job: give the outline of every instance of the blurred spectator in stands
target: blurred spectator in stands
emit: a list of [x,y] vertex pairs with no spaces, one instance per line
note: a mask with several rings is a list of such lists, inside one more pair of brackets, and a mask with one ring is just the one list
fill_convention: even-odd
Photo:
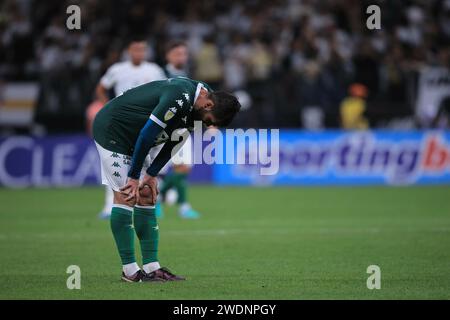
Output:
[[379,88],[379,69],[380,65],[379,58],[376,53],[371,43],[367,39],[363,39],[356,53],[353,58],[354,72],[354,81],[363,85],[366,86],[369,93],[368,99],[374,98],[377,96]]
[[434,128],[449,129],[450,127],[450,96],[448,96],[442,100],[437,114],[432,123],[432,127]]
[[[375,1],[339,0],[330,1],[308,0],[247,1],[193,0],[188,2],[160,0],[148,1],[117,0],[113,2],[97,0],[77,1],[81,7],[82,19],[82,32],[66,30],[65,24],[65,9],[72,1],[57,1],[5,0],[0,3],[0,76],[7,80],[39,80],[43,89],[39,105],[41,110],[52,110],[55,116],[83,119],[85,106],[92,95],[99,77],[110,65],[118,60],[117,50],[125,45],[124,41],[134,34],[145,34],[146,40],[155,47],[153,60],[164,64],[167,39],[185,39],[193,56],[193,77],[210,82],[215,89],[242,90],[250,93],[254,108],[249,111],[248,126],[300,126],[299,108],[313,101],[321,110],[325,127],[338,127],[340,105],[350,83],[358,82],[368,87],[367,116],[372,126],[386,126],[389,121],[397,117],[414,117],[418,74],[431,65],[449,68],[450,18],[450,0]],[[382,30],[368,30],[365,26],[367,4],[379,4],[382,14]],[[311,72],[311,65],[315,65],[317,72]],[[318,91],[321,97],[312,97]]]
[[368,91],[366,85],[355,83],[350,86],[349,91],[349,96],[342,101],[340,109],[341,111],[341,118],[342,128],[352,130],[361,130],[369,128],[368,122],[364,115],[366,108],[366,99],[368,95]]
[[204,42],[199,51],[195,55],[194,59],[195,61],[194,78],[200,80],[204,81],[211,85],[216,90],[221,84],[223,74],[222,65],[219,54],[219,50],[212,36],[207,36],[209,37],[205,37]]
[[186,43],[182,41],[172,41],[167,44],[165,56],[167,62],[164,68],[165,75],[169,78],[173,77],[182,76],[187,77],[188,73],[189,65],[188,66],[189,59],[189,55],[188,48]]
[[8,77],[12,79],[19,79],[26,76],[33,50],[32,27],[31,22],[25,14],[17,2],[7,2],[4,19],[7,22],[0,40],[2,42],[2,46],[7,49],[4,53],[4,60],[3,64],[4,70]]
[[224,54],[225,58],[224,63],[224,85],[226,89],[231,90],[238,90],[243,88],[247,85],[248,71],[248,61],[250,57],[251,53],[251,48],[249,44],[244,41],[244,37],[238,33],[233,34],[229,43],[224,50]]

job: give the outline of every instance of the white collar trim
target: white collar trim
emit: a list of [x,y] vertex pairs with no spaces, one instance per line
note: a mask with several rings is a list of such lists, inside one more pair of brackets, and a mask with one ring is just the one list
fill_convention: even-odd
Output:
[[199,95],[202,88],[205,88],[203,84],[199,83],[198,83],[195,94],[193,103],[194,105]]

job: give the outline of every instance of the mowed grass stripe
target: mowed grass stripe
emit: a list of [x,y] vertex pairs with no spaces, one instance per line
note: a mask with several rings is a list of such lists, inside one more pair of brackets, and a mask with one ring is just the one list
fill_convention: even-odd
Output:
[[[175,208],[166,208],[166,217],[160,221],[161,235],[160,259],[162,264],[188,277],[188,281],[154,286],[146,284],[127,284],[119,282],[120,266],[107,221],[98,221],[96,215],[103,202],[103,188],[0,190],[0,248],[2,255],[0,262],[0,298],[7,299],[226,299],[450,299],[450,186],[389,188],[385,187],[339,188],[226,188],[206,186],[189,189],[193,205],[204,215],[197,221],[179,220]],[[368,290],[366,286],[366,267],[371,264],[378,264],[382,271],[382,290]],[[68,290],[66,286],[66,267],[72,264],[80,265],[82,272],[82,290]]]

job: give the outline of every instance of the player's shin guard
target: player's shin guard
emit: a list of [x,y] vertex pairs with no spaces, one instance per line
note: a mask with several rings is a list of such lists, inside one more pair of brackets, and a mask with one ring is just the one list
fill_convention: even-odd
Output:
[[123,265],[125,265],[136,262],[135,256],[134,237],[134,233],[132,221],[132,208],[122,205],[113,205],[111,212],[110,224],[111,228]]
[[134,224],[136,233],[140,242],[143,264],[145,266],[151,263],[158,261],[158,252],[159,230],[155,213],[155,209],[154,206],[134,206]]

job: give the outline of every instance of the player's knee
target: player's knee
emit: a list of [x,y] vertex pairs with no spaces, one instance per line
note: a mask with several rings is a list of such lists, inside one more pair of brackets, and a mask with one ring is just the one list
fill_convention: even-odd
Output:
[[153,204],[151,198],[150,189],[145,187],[139,190],[139,202],[136,204],[143,206],[155,205]]
[[134,207],[136,205],[136,201],[137,200],[134,199],[126,201],[126,205],[130,207]]
[[114,203],[119,204],[125,205],[130,207],[134,207],[136,204],[136,200],[135,198],[128,200],[126,200],[127,196],[119,192],[114,191]]
[[152,206],[156,204],[154,203],[149,199],[147,198],[142,198],[138,201],[137,205],[142,206]]

